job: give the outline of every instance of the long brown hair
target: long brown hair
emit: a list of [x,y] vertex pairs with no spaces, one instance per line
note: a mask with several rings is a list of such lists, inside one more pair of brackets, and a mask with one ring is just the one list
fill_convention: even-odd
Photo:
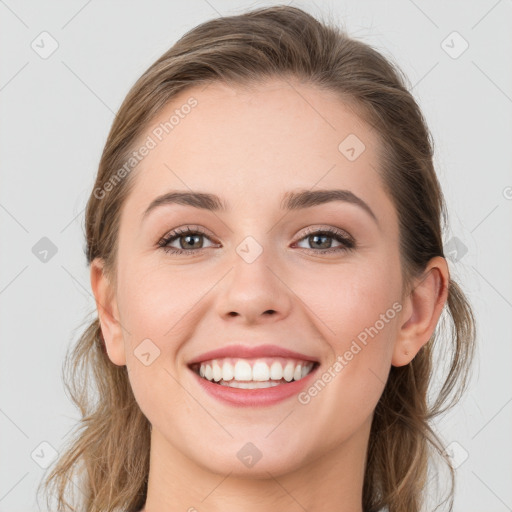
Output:
[[[351,38],[333,23],[322,23],[297,7],[277,6],[207,21],[185,34],[141,76],[126,96],[113,123],[100,162],[94,187],[87,204],[85,219],[87,263],[103,258],[106,270],[115,284],[115,262],[121,208],[133,184],[132,173],[114,182],[153,118],[172,98],[187,87],[219,80],[229,84],[251,84],[269,78],[293,78],[336,93],[377,130],[383,143],[380,169],[386,189],[396,208],[399,220],[402,269],[407,282],[422,273],[431,257],[443,256],[442,230],[446,221],[444,199],[433,167],[433,141],[419,107],[406,86],[407,80],[399,68],[370,46]],[[443,317],[430,341],[406,367],[392,367],[383,394],[376,408],[369,441],[363,492],[363,510],[370,512],[386,507],[391,512],[417,512],[422,508],[428,465],[432,453],[443,455],[452,477],[449,499],[453,503],[453,469],[430,420],[455,403],[466,387],[475,341],[474,314],[460,287],[451,279]],[[107,356],[97,315],[65,357],[66,387],[82,416],[76,432],[44,483],[48,499],[55,490],[59,511],[84,510],[88,512],[137,511],[145,504],[149,469],[150,424],[135,401],[125,368],[114,365]],[[429,400],[434,358],[441,356],[448,366],[439,391]]]

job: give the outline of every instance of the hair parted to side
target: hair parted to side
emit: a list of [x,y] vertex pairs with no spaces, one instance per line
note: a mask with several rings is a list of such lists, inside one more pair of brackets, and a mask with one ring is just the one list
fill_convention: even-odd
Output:
[[[443,256],[442,230],[446,221],[445,203],[433,165],[433,141],[419,107],[405,85],[407,80],[400,69],[367,44],[353,39],[333,23],[322,23],[301,9],[287,6],[275,6],[208,21],[189,31],[144,72],[128,93],[115,118],[103,151],[94,188],[99,191],[125,163],[154,116],[177,94],[188,87],[218,81],[238,85],[258,84],[268,78],[295,79],[335,93],[378,131],[382,140],[381,173],[385,187],[396,208],[399,220],[402,267],[406,282],[421,274],[431,257]],[[422,508],[429,456],[436,453],[444,457],[452,477],[452,486],[448,499],[451,507],[453,500],[453,469],[443,453],[443,444],[432,429],[431,420],[456,402],[466,388],[475,342],[475,325],[471,307],[458,285],[450,278],[448,299],[444,312],[449,326],[438,324],[434,334],[408,366],[392,368],[382,396],[376,408],[370,435],[363,492],[363,507],[366,512],[375,512],[385,507],[391,512],[417,512]],[[145,504],[149,469],[150,424],[139,408],[131,389],[126,368],[114,365],[107,356],[99,322],[96,317],[68,353],[64,364],[66,388],[82,415],[78,430],[44,482],[47,500],[56,495],[58,511],[85,511],[89,512],[138,511]],[[133,184],[131,173],[103,197],[93,191],[88,200],[85,218],[87,263],[101,257],[114,288],[116,278],[115,265],[121,208]],[[441,350],[449,365],[441,387],[434,400],[429,400],[435,348]]]

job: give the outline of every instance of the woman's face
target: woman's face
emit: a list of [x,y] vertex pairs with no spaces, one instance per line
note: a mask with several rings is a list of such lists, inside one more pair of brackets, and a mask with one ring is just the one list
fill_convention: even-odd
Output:
[[[115,315],[123,326],[121,342],[109,341],[109,356],[115,364],[126,364],[136,400],[152,425],[152,442],[162,457],[188,462],[221,474],[277,475],[295,470],[318,459],[360,452],[367,444],[372,415],[387,378],[400,325],[402,288],[396,210],[383,188],[379,172],[378,135],[333,94],[301,84],[274,80],[248,90],[215,83],[182,91],[156,118],[135,148],[141,160],[134,172],[134,186],[123,206],[119,234]],[[217,202],[166,198],[167,193],[214,194],[225,207],[213,209]],[[232,373],[241,382],[252,378],[278,385],[257,389],[233,388]],[[211,382],[200,376],[191,362],[201,362]],[[313,371],[302,377],[314,361]],[[222,354],[206,354],[224,348]],[[287,382],[293,374],[299,381]]]

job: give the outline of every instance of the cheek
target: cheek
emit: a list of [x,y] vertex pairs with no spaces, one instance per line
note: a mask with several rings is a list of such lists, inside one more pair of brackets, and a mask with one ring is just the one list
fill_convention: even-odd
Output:
[[402,307],[400,302],[401,292],[400,266],[385,265],[375,262],[367,265],[340,267],[339,271],[323,271],[310,280],[299,296],[306,298],[307,304],[321,322],[315,322],[330,347],[330,359],[327,365],[331,377],[326,374],[325,379],[333,382],[333,388],[337,389],[336,395],[342,402],[349,401],[354,402],[354,408],[361,407],[366,410],[371,402],[375,405],[382,391],[390,368],[393,349],[399,326],[398,318]]
[[322,332],[335,348],[341,351],[349,347],[351,340],[359,338],[364,343],[365,338],[379,338],[387,339],[393,329],[391,325],[401,307],[399,302],[401,295],[401,280],[399,267],[376,262],[370,262],[363,265],[354,264],[340,267],[333,271],[333,267],[321,269],[313,274],[306,282],[303,278],[298,294],[321,321],[323,325]]
[[[393,305],[400,296],[401,285],[399,267],[395,268],[381,260],[343,265],[317,265],[314,270],[301,268],[283,270],[286,281],[294,283],[293,292],[300,299],[292,306],[291,315],[304,314],[337,353],[342,353],[349,349],[352,340],[357,339],[363,342],[377,338],[381,340],[390,333],[389,322],[394,314]],[[208,293],[219,278],[212,267],[199,272],[177,267],[173,269],[158,265],[144,265],[136,261],[126,261],[119,269],[119,285],[118,302],[122,323],[130,333],[132,346],[149,337],[163,349],[170,337],[180,339],[180,334],[186,335],[196,308],[201,311],[207,302],[212,307],[212,296]],[[372,343],[375,351],[382,344]],[[281,293],[290,293],[286,288]]]
[[[305,411],[312,411],[322,424],[328,423],[333,427],[328,442],[337,443],[340,438],[348,438],[367,422],[369,426],[373,412],[382,394],[390,370],[393,347],[398,332],[400,305],[400,280],[392,273],[387,274],[382,270],[370,269],[361,273],[354,268],[350,272],[330,273],[328,286],[321,295],[312,292],[309,297],[317,296],[317,302],[311,306],[323,321],[316,323],[322,331],[322,336],[329,345],[329,358],[314,383],[299,396],[300,403],[305,405]],[[321,290],[318,284],[311,290]]]
[[171,276],[160,268],[142,265],[134,261],[119,271],[119,312],[124,328],[125,351],[130,383],[136,400],[142,411],[150,421],[158,423],[160,419],[173,410],[185,410],[189,407],[178,383],[180,377],[175,364],[175,358],[182,338],[186,339],[187,315],[198,298],[202,286],[183,286],[183,279],[178,274]]
[[132,336],[132,343],[136,343],[145,338],[161,340],[176,336],[187,323],[187,314],[208,290],[209,284],[209,279],[203,280],[191,273],[184,273],[178,268],[171,273],[168,268],[164,268],[154,265],[142,265],[133,261],[120,272],[119,289],[119,311],[126,327]]

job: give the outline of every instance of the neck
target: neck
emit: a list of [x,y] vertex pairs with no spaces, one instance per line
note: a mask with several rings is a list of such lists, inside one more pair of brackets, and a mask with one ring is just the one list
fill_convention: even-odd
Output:
[[150,467],[146,505],[142,512],[233,512],[241,510],[245,512],[260,512],[264,510],[279,510],[283,512],[295,512],[301,509],[310,512],[362,512],[362,490],[369,429],[359,432],[344,443],[306,461],[297,454],[298,465],[289,471],[274,467],[260,468],[260,473],[238,474],[232,470],[214,472],[187,457],[179,448],[172,445],[156,430],[152,429]]

